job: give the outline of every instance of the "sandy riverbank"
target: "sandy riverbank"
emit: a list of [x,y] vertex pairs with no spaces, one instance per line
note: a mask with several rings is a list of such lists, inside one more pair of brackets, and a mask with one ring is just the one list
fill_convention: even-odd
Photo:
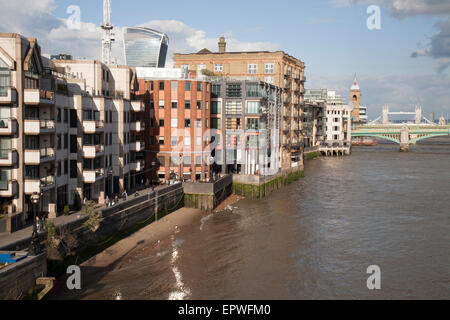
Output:
[[103,268],[109,266],[118,260],[126,260],[127,256],[132,254],[136,250],[144,246],[149,247],[157,245],[159,241],[163,241],[169,238],[176,231],[193,222],[200,220],[204,214],[201,210],[185,208],[182,208],[140,230],[134,234],[127,238],[122,240],[114,245],[85,262],[80,266],[85,267],[99,267]]

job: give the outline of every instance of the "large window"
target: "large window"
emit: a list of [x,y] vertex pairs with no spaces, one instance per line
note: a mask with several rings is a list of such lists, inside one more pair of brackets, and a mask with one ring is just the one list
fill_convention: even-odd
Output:
[[171,118],[171,128],[178,128],[178,120],[177,118],[173,118],[172,120]]
[[197,91],[202,91],[202,83],[201,82],[197,82]]
[[259,85],[257,84],[250,84],[248,85],[247,86],[247,96],[250,97],[259,97]]
[[228,84],[227,87],[227,97],[241,97],[241,85],[239,84]]
[[211,127],[212,129],[216,129],[220,130],[221,129],[221,125],[219,124],[221,124],[220,119],[216,118],[211,118]]
[[259,119],[257,119],[251,118],[247,120],[247,130],[258,130],[259,128]]
[[221,114],[221,102],[217,101],[212,101],[211,104],[211,114]]
[[10,72],[8,67],[0,58],[0,96],[7,96],[7,91],[10,85]]
[[191,91],[191,82],[190,81],[186,81],[185,84],[185,91]]
[[226,106],[226,114],[242,114],[242,105],[241,101],[227,101]]
[[164,90],[164,81],[160,81],[159,84],[159,90],[162,91]]
[[211,96],[214,97],[220,97],[221,93],[221,85],[215,84],[213,84],[211,90]]
[[171,84],[171,91],[174,92],[178,90],[178,82],[176,81],[172,81]]
[[221,64],[215,64],[214,67],[214,72],[223,72],[223,65]]
[[260,102],[254,101],[248,101],[247,104],[247,108],[246,113],[249,114],[259,114],[260,104]]
[[273,74],[274,72],[274,64],[272,63],[266,63],[265,66],[265,73],[268,74]]
[[257,72],[257,64],[251,63],[252,64],[248,64],[248,73],[251,74],[256,74]]
[[164,109],[165,104],[164,100],[159,100],[159,109]]

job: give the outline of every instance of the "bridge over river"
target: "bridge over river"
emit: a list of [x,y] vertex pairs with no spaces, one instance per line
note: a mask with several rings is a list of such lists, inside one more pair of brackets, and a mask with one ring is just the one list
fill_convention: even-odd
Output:
[[[362,126],[356,130],[352,131],[352,137],[372,137],[379,138],[391,141],[400,145],[400,151],[408,151],[410,145],[422,140],[442,136],[450,136],[450,125],[446,124],[445,120],[441,119],[438,125],[421,116],[422,111],[421,107],[416,107],[416,111],[414,113],[404,112],[389,112],[389,108],[385,107],[383,109],[382,123],[376,123],[381,117],[369,124]],[[406,122],[402,123],[393,123],[389,122],[389,115],[394,115],[401,115],[410,114],[415,115],[415,123],[410,123]]]

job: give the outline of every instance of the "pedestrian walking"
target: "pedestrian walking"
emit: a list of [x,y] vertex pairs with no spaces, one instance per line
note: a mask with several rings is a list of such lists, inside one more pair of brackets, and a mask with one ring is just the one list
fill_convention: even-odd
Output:
[[126,201],[127,197],[127,195],[126,190],[125,190],[122,195],[123,200]]
[[107,196],[106,195],[105,202],[106,207],[109,207],[110,203],[109,197]]
[[86,205],[87,201],[87,199],[85,196],[83,201],[84,205]]

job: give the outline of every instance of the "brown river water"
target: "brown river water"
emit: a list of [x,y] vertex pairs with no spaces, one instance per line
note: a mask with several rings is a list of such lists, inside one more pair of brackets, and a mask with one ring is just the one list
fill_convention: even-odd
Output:
[[[450,139],[444,139],[413,147],[410,153],[400,153],[397,146],[386,144],[368,148],[354,148],[352,156],[339,158],[322,158],[305,163],[306,177],[274,193],[260,201],[244,200],[234,205],[234,210],[207,216],[174,234],[159,246],[140,250],[118,268],[97,274],[82,290],[60,298],[81,299],[214,299],[450,299]],[[377,265],[381,270],[381,290],[372,291],[367,288],[367,267]]]

